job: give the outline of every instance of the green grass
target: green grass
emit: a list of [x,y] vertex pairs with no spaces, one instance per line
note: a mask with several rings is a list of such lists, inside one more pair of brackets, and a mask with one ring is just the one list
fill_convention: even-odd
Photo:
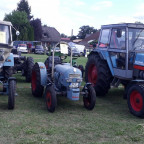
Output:
[[[81,143],[83,144],[87,143],[94,144],[98,143],[111,144],[139,143],[144,144],[144,119],[137,118],[130,114],[127,105],[126,100],[123,100],[123,88],[121,87],[117,89],[114,88],[110,90],[106,97],[100,98],[97,97],[96,105],[93,111],[89,111],[84,108],[82,98],[78,102],[71,101],[63,97],[58,97],[58,105],[54,113],[49,113],[46,109],[45,103],[43,98],[34,98],[31,93],[30,84],[25,82],[25,78],[18,74],[17,75],[17,91],[18,95],[16,98],[15,110],[7,110],[7,96],[1,96],[0,103],[0,143],[5,144],[46,144],[77,144]],[[46,59],[47,55],[30,55],[36,58],[42,58],[40,59],[35,59],[35,61],[43,61]],[[86,58],[78,58],[78,64],[85,64],[87,60]]]

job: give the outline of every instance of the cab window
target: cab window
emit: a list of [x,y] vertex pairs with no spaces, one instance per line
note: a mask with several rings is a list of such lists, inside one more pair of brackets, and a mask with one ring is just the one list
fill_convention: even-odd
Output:
[[113,29],[112,31],[110,43],[110,48],[127,49],[126,48],[126,42],[125,29],[121,29],[120,28],[116,29]]
[[108,46],[108,42],[110,31],[110,29],[103,29],[101,35],[100,42],[99,43],[99,47],[107,47]]

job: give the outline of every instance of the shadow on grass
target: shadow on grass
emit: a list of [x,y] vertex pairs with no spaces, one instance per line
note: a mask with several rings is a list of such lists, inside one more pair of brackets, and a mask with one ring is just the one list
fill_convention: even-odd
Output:
[[8,102],[0,102],[0,110],[8,110]]

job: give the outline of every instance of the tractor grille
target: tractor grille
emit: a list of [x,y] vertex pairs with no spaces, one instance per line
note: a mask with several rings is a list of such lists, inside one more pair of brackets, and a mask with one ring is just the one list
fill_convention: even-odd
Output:
[[69,78],[80,78],[80,74],[69,74]]

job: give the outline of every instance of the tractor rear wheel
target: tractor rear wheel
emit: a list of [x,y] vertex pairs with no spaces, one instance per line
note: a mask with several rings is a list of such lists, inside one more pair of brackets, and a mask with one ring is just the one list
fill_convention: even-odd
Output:
[[45,92],[45,97],[47,110],[50,112],[54,112],[57,104],[57,100],[55,91],[53,85],[49,85],[51,86],[47,86]]
[[144,117],[144,84],[135,84],[131,86],[128,91],[127,96],[127,102],[130,112],[134,115],[140,117]]
[[94,88],[93,89],[92,85],[88,85],[87,88],[87,93],[88,91],[87,97],[84,96],[83,98],[84,106],[86,109],[91,110],[94,108],[96,101],[96,94]]
[[33,66],[32,73],[32,78],[31,82],[32,92],[33,96],[38,97],[42,97],[44,89],[45,88],[41,85],[41,81],[40,70],[39,66],[37,63]]
[[26,61],[26,82],[31,82],[32,73],[32,69],[34,65],[34,61],[32,57],[28,57]]
[[85,78],[86,82],[88,82],[92,83],[92,84],[95,89],[97,96],[103,96],[107,94],[109,89],[110,89],[110,84],[112,80],[112,76],[108,66],[106,62],[100,58],[101,57],[97,54],[91,54],[88,59],[85,70]]
[[15,80],[11,80],[9,81],[8,92],[9,92],[8,97],[8,109],[14,109],[15,104],[15,100],[16,88],[16,81]]

